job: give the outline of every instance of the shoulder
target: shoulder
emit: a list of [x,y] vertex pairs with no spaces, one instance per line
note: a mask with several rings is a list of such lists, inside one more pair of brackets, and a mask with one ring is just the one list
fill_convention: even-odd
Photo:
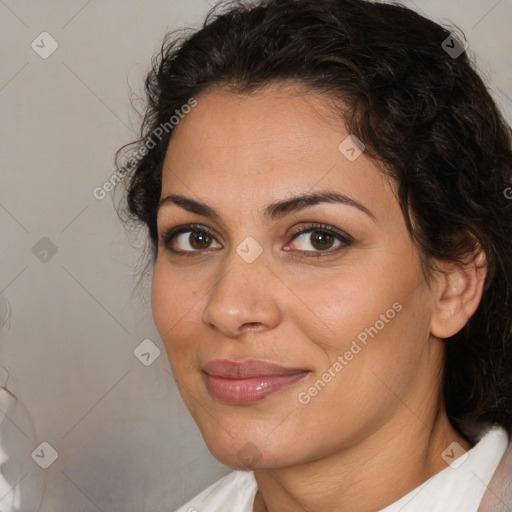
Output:
[[257,486],[253,472],[247,471],[232,471],[227,475],[214,483],[176,510],[176,512],[225,512],[233,510],[239,512],[252,512],[254,498],[257,491]]

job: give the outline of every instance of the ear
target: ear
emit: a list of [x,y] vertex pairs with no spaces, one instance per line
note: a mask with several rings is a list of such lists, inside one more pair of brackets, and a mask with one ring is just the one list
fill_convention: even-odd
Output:
[[435,264],[437,269],[434,273],[437,286],[433,288],[435,292],[435,302],[431,322],[431,335],[440,338],[447,338],[453,336],[464,327],[479,305],[487,272],[487,261],[485,253],[479,243],[475,241],[476,250],[463,264],[451,261],[437,260]]

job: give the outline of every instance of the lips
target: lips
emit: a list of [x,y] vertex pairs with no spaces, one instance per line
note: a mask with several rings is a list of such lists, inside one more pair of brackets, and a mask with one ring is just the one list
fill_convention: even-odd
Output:
[[213,360],[203,366],[203,375],[207,389],[212,397],[224,403],[231,404],[247,404],[259,401],[272,394],[287,388],[305,377],[310,372],[304,369],[288,368],[262,360],[251,360],[240,362],[225,360]]

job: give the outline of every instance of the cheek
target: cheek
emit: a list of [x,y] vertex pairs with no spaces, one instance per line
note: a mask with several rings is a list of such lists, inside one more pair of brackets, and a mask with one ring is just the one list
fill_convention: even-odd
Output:
[[[198,322],[190,320],[197,313],[200,294],[192,289],[189,283],[180,272],[171,272],[166,265],[157,258],[153,274],[151,290],[151,305],[154,322],[170,357],[179,348],[181,344],[185,344],[186,340],[193,334],[193,325]],[[190,335],[186,333],[190,329]]]
[[383,328],[380,315],[391,309],[389,317],[394,317],[395,311],[391,308],[401,295],[397,280],[384,272],[375,275],[375,269],[347,269],[338,275],[333,275],[319,287],[318,280],[303,283],[297,288],[297,295],[305,298],[306,311],[302,304],[293,307],[295,313],[294,320],[304,333],[308,333],[308,337],[327,352],[329,352],[329,360],[342,354],[350,348],[351,341],[362,333],[361,337],[364,341],[365,329],[373,326],[377,321],[379,329],[386,332],[387,322]]
[[158,258],[153,271],[151,290],[151,305],[153,317],[156,326],[163,341],[165,341],[164,337],[164,333],[171,328],[173,321],[177,318],[174,306],[175,305],[174,294],[169,293],[169,288],[165,283],[165,273],[163,270]]
[[[356,367],[358,372],[369,366],[374,366],[385,372],[395,366],[397,358],[410,363],[416,360],[422,348],[414,341],[428,339],[429,313],[427,297],[418,283],[421,279],[421,271],[412,253],[410,259],[404,249],[401,260],[398,256],[384,258],[357,266],[350,266],[339,276],[332,276],[327,286],[315,287],[313,283],[305,285],[300,296],[308,297],[308,303],[315,314],[313,323],[307,321],[306,316],[297,314],[294,320],[323,353],[320,360],[330,364],[341,356],[350,361],[351,373]],[[356,374],[358,382],[363,375],[374,380],[372,374]],[[400,261],[401,272],[397,270],[396,261]],[[389,369],[385,364],[390,360]],[[314,317],[310,313],[309,320]]]

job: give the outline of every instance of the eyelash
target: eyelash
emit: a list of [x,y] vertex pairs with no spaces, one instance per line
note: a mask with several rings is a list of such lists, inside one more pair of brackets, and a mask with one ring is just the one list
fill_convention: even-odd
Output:
[[[291,236],[291,241],[303,234],[317,232],[331,234],[343,244],[335,248],[322,251],[295,251],[297,252],[308,253],[309,257],[321,257],[325,255],[331,255],[346,247],[352,245],[353,239],[345,233],[329,225],[318,223],[314,223],[305,229],[301,228],[293,232]],[[211,230],[199,224],[191,224],[180,227],[173,228],[166,232],[162,237],[161,244],[169,250],[172,254],[194,257],[209,250],[179,251],[170,248],[171,244],[175,237],[181,234],[189,232],[198,232],[205,233],[210,236],[215,240],[215,236]]]

